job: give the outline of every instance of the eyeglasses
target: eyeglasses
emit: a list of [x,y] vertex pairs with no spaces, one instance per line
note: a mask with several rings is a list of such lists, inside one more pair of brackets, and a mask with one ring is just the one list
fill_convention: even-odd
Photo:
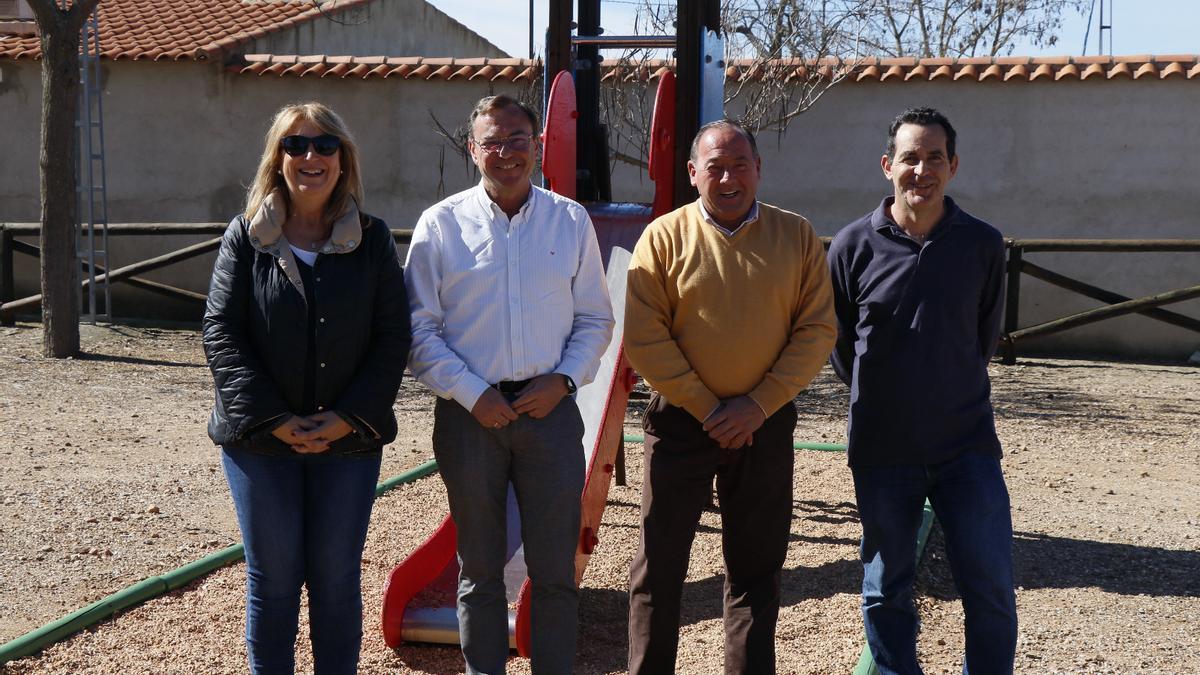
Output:
[[514,152],[523,152],[529,149],[532,140],[530,136],[524,135],[519,135],[501,139],[479,140],[474,141],[485,153],[492,154],[496,154],[501,153],[505,147]]
[[285,153],[292,156],[300,156],[306,154],[310,145],[317,154],[324,156],[330,156],[337,152],[341,146],[340,138],[331,134],[325,134],[314,137],[299,135],[291,135],[283,137],[280,144]]

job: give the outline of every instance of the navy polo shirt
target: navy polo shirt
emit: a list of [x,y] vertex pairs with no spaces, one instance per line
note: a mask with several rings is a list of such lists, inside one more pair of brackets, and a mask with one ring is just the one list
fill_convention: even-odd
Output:
[[961,210],[949,197],[945,198],[945,214],[922,244],[907,236],[892,219],[889,210],[895,198],[887,197],[877,209],[843,228],[834,238],[828,254],[832,277],[839,336],[831,361],[836,374],[851,387],[848,435],[850,465],[929,464],[947,461],[968,450],[1000,456],[1001,448],[995,431],[987,366],[999,339],[1003,306],[1004,244],[1000,231]]

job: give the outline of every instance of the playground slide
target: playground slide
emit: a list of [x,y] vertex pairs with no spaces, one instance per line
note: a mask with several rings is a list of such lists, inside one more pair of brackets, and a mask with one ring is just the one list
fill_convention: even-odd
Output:
[[[654,170],[670,160],[673,141],[669,129],[674,114],[663,114],[674,97],[673,75],[660,84],[652,128],[651,177],[657,184],[655,205],[600,203],[587,205],[597,234],[616,322],[613,337],[603,357],[595,381],[579,389],[576,399],[586,426],[583,441],[587,471],[581,502],[581,529],[576,554],[576,580],[580,582],[589,559],[600,542],[599,527],[621,441],[626,404],[637,377],[622,354],[623,325],[626,273],[634,244],[653,216],[669,208],[670,172],[658,172],[667,178],[659,181]],[[456,596],[459,568],[456,557],[456,530],[448,515],[434,533],[390,573],[384,592],[382,627],[386,643],[393,648],[404,642],[459,643]],[[547,112],[543,172],[551,189],[572,196],[574,189],[575,159],[575,119],[574,90],[569,74],[563,72],[554,80]],[[530,592],[520,538],[520,520],[511,486],[508,501],[506,585],[508,589],[510,645],[523,656],[528,656]]]

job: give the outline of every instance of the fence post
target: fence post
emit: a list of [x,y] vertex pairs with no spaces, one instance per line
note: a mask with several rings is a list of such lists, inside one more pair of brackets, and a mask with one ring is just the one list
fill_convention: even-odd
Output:
[[1010,241],[1007,268],[1006,302],[1002,343],[1003,352],[1002,362],[1007,365],[1012,365],[1016,363],[1015,345],[1009,336],[1019,328],[1019,301],[1022,266],[1022,249],[1015,241]]
[[[4,225],[0,223],[0,305],[13,300],[15,291],[13,263],[13,233]],[[0,311],[0,326],[15,326],[15,318],[10,312]]]

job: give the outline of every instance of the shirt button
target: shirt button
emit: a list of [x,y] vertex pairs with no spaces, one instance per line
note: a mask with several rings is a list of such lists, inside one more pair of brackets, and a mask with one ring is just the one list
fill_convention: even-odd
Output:
[[317,406],[317,410],[320,411],[322,411],[326,408],[323,406]]
[[320,323],[325,323],[325,319],[326,318],[322,317],[318,319]]
[[316,276],[315,279],[315,281],[319,282],[321,281],[321,277],[320,276]]
[[323,362],[322,362],[318,365],[320,365],[320,368],[325,368],[326,366],[327,365]]

